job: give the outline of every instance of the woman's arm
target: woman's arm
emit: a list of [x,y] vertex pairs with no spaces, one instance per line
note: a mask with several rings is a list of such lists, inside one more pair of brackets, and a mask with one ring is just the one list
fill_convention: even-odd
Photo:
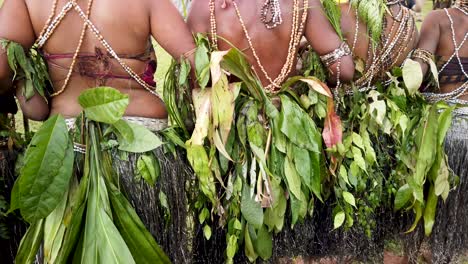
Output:
[[196,46],[192,35],[189,28],[176,8],[171,2],[170,0],[150,0],[150,6],[151,30],[153,36],[156,40],[173,58],[178,59],[181,55],[186,55],[192,64],[193,67],[194,57],[192,53]]
[[[29,49],[33,44],[35,40],[35,36],[29,15],[27,7],[24,0],[5,0],[2,7],[0,9],[0,39],[7,39],[21,44],[25,49]],[[0,94],[11,89],[13,84],[12,81],[13,74],[9,66],[6,52],[0,45]]]
[[[324,11],[320,0],[310,0],[308,8],[308,17],[305,31],[305,35],[314,50],[321,56],[329,53],[339,48],[343,41],[339,37],[327,18]],[[353,80],[354,72],[354,63],[351,55],[341,57],[341,62],[337,61],[328,67],[331,72],[335,81],[338,74],[338,66],[339,64],[340,78],[341,82],[348,82]]]
[[188,25],[192,32],[197,33],[208,33],[209,31],[209,25],[210,19],[208,11],[208,2],[205,0],[193,0],[191,4],[191,7],[188,15],[187,22]]
[[[439,9],[428,14],[423,23],[421,29],[419,41],[416,49],[420,49],[428,51],[433,55],[436,51],[438,46],[440,35],[440,28],[439,24],[441,11]],[[428,72],[429,66],[427,63],[420,59],[416,59],[421,65],[422,70],[424,75]]]
[[48,118],[50,112],[49,107],[47,103],[44,98],[35,91],[35,93],[30,99],[26,100],[26,97],[22,94],[24,94],[23,86],[24,88],[24,82],[22,81],[16,83],[16,97],[18,100],[19,104],[24,116],[29,119],[36,121],[42,121]]

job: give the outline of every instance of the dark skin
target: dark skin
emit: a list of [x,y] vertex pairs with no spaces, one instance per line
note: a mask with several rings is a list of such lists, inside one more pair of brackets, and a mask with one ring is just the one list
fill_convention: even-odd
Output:
[[[293,0],[284,0],[280,1],[284,23],[272,30],[267,29],[260,19],[260,14],[263,1],[239,0],[237,2],[243,20],[251,38],[254,47],[264,68],[273,80],[280,72],[286,60],[290,38],[292,20]],[[236,47],[244,51],[264,86],[271,84],[261,71],[254,57],[240,23],[231,0],[215,0],[217,28],[219,39],[219,50],[226,50],[232,46],[221,38],[226,39]],[[317,53],[321,55],[329,53],[340,46],[341,41],[324,14],[320,0],[309,0],[307,9],[308,15],[303,35],[309,42]],[[193,32],[210,33],[210,23],[209,0],[194,0],[187,21]],[[344,56],[341,61],[341,70],[340,79],[344,82],[352,80],[354,72],[354,64],[351,56]],[[333,78],[336,78],[338,62],[330,66]],[[304,9],[302,0],[299,8]],[[226,2],[226,7],[221,6]],[[289,75],[294,74],[294,70]]]
[[[350,4],[340,4],[342,17],[341,20],[341,25],[342,31],[349,46],[352,48],[355,39],[356,27],[356,14],[354,9],[350,8]],[[364,61],[367,61],[368,55],[368,49],[371,42],[367,32],[367,27],[363,20],[359,18],[359,25],[357,38],[356,45],[354,52],[355,56],[356,56]],[[401,54],[397,62],[397,65],[401,65],[404,61],[409,53],[415,48],[418,40],[418,33],[416,30],[413,35],[410,39],[410,43]],[[396,16],[399,12],[401,8],[406,8],[394,5],[389,8],[389,10],[392,14]],[[393,23],[394,19],[388,12],[386,15],[387,24],[390,25]],[[388,28],[386,33],[387,37],[390,33],[390,28]],[[396,28],[399,24],[397,21]]]
[[[434,10],[425,19],[421,28],[421,36],[418,44],[418,48],[427,50],[438,56],[442,56],[442,59],[448,60],[453,53],[455,49],[453,42],[452,33],[450,25],[450,21],[444,10]],[[455,39],[458,45],[460,45],[468,29],[468,16],[465,15],[460,11],[454,8],[449,8],[448,11],[453,19],[455,32]],[[447,84],[441,85],[440,90],[443,93],[452,91],[461,85],[461,83]],[[468,46],[466,42],[459,51],[459,57],[468,57]],[[429,66],[420,60],[417,61],[420,62],[424,74],[428,74]],[[468,94],[465,94],[458,98],[461,99],[468,100]]]
[[[154,37],[161,46],[175,58],[179,58],[184,54],[194,49],[195,45],[190,31],[179,13],[170,0],[139,0],[135,1],[121,0],[101,0],[93,2],[90,18],[104,37],[118,54],[126,54],[131,55],[140,54],[146,50],[149,37]],[[32,0],[6,0],[0,10],[0,37],[20,43],[27,49],[31,47],[44,26],[50,14],[53,0],[36,1]],[[67,87],[63,93],[50,100],[50,109],[41,98],[37,95],[26,103],[18,92],[19,100],[25,113],[33,119],[44,119],[51,114],[59,113],[67,117],[77,116],[82,110],[77,101],[79,94],[85,89],[96,86],[97,82],[94,78],[84,77],[74,73]],[[116,88],[130,96],[130,103],[125,115],[155,118],[165,118],[167,113],[163,102],[145,90],[133,80],[109,79],[105,85]],[[70,11],[52,36],[46,43],[43,50],[48,53],[60,54],[65,53],[74,53],[78,44],[83,23],[75,11]],[[67,58],[53,61],[66,69],[49,65],[49,71],[55,90],[59,90],[63,84],[72,60]],[[4,51],[0,48],[0,89],[4,91],[13,89],[12,74],[7,62],[7,57]],[[95,53],[95,47],[102,47],[95,36],[88,30],[81,49],[81,53]],[[124,59],[128,66],[132,68],[137,74],[144,72],[146,66],[144,62],[128,59]],[[113,74],[126,75],[125,71],[120,67],[116,60],[112,59],[111,70]],[[78,4],[86,11],[88,0],[78,0]],[[59,0],[57,14],[61,10],[67,1]],[[193,55],[188,58],[193,62]]]

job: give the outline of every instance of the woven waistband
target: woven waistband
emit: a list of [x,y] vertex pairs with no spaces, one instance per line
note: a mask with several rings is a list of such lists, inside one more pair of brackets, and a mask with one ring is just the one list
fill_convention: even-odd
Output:
[[[129,116],[127,117],[123,117],[123,120],[137,124],[145,127],[151,131],[154,132],[160,131],[168,127],[168,119],[158,119],[154,118],[138,117],[133,117]],[[65,119],[68,129],[71,130],[75,129],[75,126],[76,118],[67,118]]]

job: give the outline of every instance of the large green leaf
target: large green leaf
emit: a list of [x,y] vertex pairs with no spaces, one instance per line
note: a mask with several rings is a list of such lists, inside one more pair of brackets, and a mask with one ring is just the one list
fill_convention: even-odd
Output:
[[112,124],[120,120],[124,115],[126,109],[129,103],[129,96],[124,94],[113,88],[109,87],[97,87],[99,88],[88,89],[82,92],[78,99],[80,104],[84,110],[87,118],[94,121],[110,124]]
[[292,142],[299,147],[302,148],[319,153],[321,152],[321,143],[322,141],[321,136],[315,124],[308,114],[300,107],[300,105],[285,95],[280,95],[282,104],[281,115],[281,120],[280,127],[283,134]]
[[[160,138],[144,126],[130,122],[127,122],[128,126],[131,130],[133,135],[133,140],[129,141],[119,133],[117,133],[119,144],[119,150],[135,153],[142,153],[150,151],[160,147],[163,143]],[[120,122],[126,122],[124,121],[120,121],[116,123],[118,124]]]
[[412,192],[412,190],[408,184],[406,184],[401,187],[400,188],[397,193],[395,199],[395,210],[399,210],[403,208],[410,202],[413,197]]
[[[109,215],[106,208],[109,208],[109,202],[107,196],[107,192],[104,180],[99,172],[100,168],[97,168],[98,164],[95,161],[91,162],[90,185],[87,210],[86,215],[86,222],[84,230],[84,236],[82,258],[82,263],[103,263],[130,264],[135,262],[129,249]],[[91,160],[94,160],[95,153],[93,153]]]
[[241,205],[241,209],[242,215],[246,220],[249,224],[258,229],[262,226],[264,217],[263,212],[263,210],[260,203],[256,202],[252,196],[251,198],[249,186],[245,183],[242,190]]
[[418,148],[418,154],[415,173],[414,178],[417,185],[422,186],[425,180],[426,176],[434,161],[436,157],[436,153],[434,150],[438,144],[438,117],[437,108],[433,105],[425,119],[423,119],[422,125],[419,127],[416,139],[416,143]]
[[224,57],[221,63],[222,68],[226,70],[243,81],[244,84],[251,96],[260,101],[263,101],[266,97],[261,83],[257,76],[253,75],[250,64],[249,64],[245,55],[240,51],[238,49],[232,48]]
[[301,179],[297,172],[293,162],[288,158],[285,160],[284,169],[284,174],[286,178],[288,188],[292,195],[294,195],[296,199],[300,199],[302,193],[301,188]]
[[168,258],[158,245],[151,234],[147,230],[131,205],[121,192],[116,189],[115,187],[111,186],[109,191],[109,195],[112,205],[113,215],[113,219],[116,226],[131,252],[136,263],[170,263]]
[[12,196],[18,195],[19,201],[18,205],[25,220],[31,223],[35,222],[46,217],[55,209],[62,199],[69,185],[70,179],[73,169],[74,152],[65,121],[61,116],[56,115],[47,120],[33,138],[26,152],[24,165],[21,171],[21,175],[17,183],[18,187],[14,189],[20,193],[12,194]]
[[263,260],[267,260],[271,258],[273,249],[273,243],[271,234],[270,234],[267,229],[263,224],[260,229],[259,229],[257,233],[257,237],[255,243],[255,249],[257,253]]
[[419,89],[422,83],[423,79],[423,75],[421,67],[419,63],[410,59],[407,59],[404,65],[402,70],[403,72],[403,79],[410,95],[414,95]]

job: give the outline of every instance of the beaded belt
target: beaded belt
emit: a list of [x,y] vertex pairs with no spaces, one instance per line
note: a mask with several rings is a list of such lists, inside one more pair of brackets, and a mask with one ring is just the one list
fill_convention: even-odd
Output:
[[450,105],[454,105],[456,104],[461,106],[453,110],[453,116],[456,117],[464,117],[468,118],[468,100],[456,99],[450,99],[445,101]]
[[[160,119],[152,118],[138,117],[126,116],[128,117],[123,117],[123,120],[131,122],[136,124],[141,125],[153,132],[157,132],[162,130],[168,127],[168,119]],[[67,118],[66,120],[65,118],[66,124],[69,130],[74,130],[76,126],[76,118]],[[74,145],[74,151],[80,153],[86,153],[86,145],[80,144],[75,142]]]

